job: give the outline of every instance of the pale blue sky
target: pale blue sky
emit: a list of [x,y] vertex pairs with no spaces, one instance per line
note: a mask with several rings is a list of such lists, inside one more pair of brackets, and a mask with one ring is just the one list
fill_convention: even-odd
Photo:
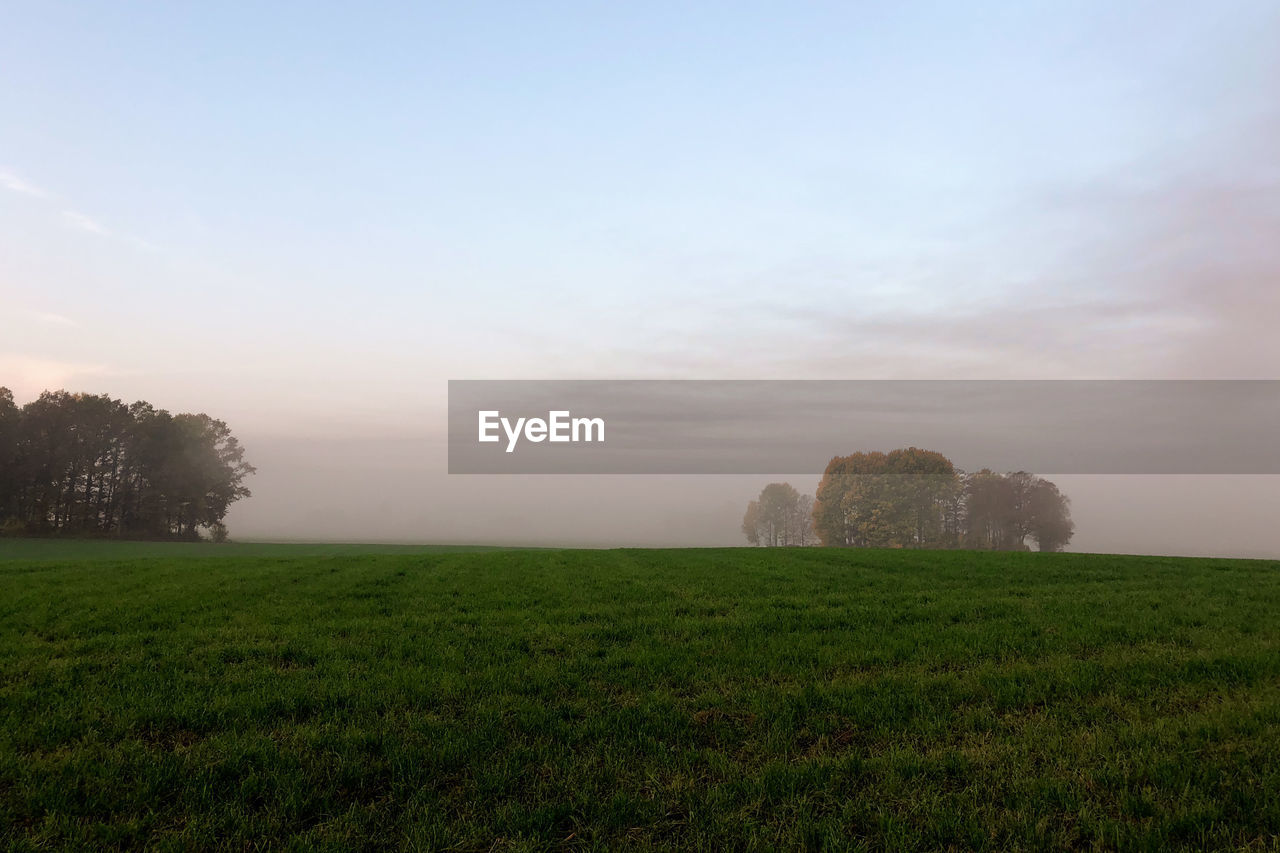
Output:
[[479,377],[1276,376],[1280,204],[1280,3],[1238,2],[317,4],[313,3],[6,3],[0,19],[0,380],[27,400],[45,386],[109,393],[223,415],[246,436],[438,435],[446,379]]

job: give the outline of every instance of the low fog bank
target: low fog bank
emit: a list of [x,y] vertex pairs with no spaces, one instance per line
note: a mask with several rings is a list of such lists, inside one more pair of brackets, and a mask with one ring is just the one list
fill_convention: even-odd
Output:
[[[739,527],[746,504],[771,480],[786,480],[802,492],[812,494],[820,478],[817,474],[762,476],[690,476],[448,475],[444,443],[420,438],[304,439],[248,434],[242,437],[258,473],[248,481],[254,497],[235,504],[226,518],[233,538],[602,547],[639,546],[697,547],[746,544]],[[1131,476],[1059,475],[1037,471],[1055,481],[1070,498],[1077,531],[1068,551],[1280,558],[1280,476]]]
[[234,506],[226,518],[233,538],[544,545],[601,547],[634,546],[707,546],[743,544],[738,530],[745,505],[759,489],[760,477],[448,475],[444,445],[404,438],[374,440],[246,439],[251,459],[260,471],[248,482],[254,496]]

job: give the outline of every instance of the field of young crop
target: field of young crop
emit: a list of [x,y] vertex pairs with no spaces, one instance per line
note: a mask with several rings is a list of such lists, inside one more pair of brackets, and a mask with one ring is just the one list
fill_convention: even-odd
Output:
[[1272,849],[1280,844],[1280,563],[1081,555],[781,549],[554,551],[0,543],[0,847],[18,850],[124,848],[523,850],[552,849]]

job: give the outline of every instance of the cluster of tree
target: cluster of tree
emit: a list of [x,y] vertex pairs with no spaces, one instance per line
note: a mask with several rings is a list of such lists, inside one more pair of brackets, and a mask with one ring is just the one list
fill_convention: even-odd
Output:
[[140,401],[129,405],[105,396],[46,391],[38,399],[18,408],[8,388],[0,388],[0,532],[40,535],[61,534],[139,538],[199,539],[203,530],[217,541],[227,537],[223,519],[231,503],[251,494],[242,481],[256,470],[243,459],[244,451],[225,423],[203,414],[171,414]]
[[764,487],[757,499],[750,502],[743,520],[742,530],[751,544],[774,547],[781,546],[806,546],[814,543],[813,514],[814,497],[807,495],[802,495],[788,483],[772,483]]
[[960,548],[1007,550],[1026,550],[1029,538],[1043,551],[1058,551],[1068,543],[1074,531],[1068,500],[1052,482],[1025,472],[998,474],[986,469],[966,474],[942,454],[912,447],[887,453],[871,452],[833,458],[827,467],[814,499],[813,523],[818,539],[825,545],[875,547]]

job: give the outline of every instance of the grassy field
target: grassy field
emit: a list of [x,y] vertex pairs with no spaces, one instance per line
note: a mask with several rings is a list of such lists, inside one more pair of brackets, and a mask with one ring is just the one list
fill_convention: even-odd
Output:
[[7,848],[567,849],[1276,849],[1280,840],[1280,564],[1272,562],[1066,555],[797,550],[471,551],[240,546],[192,547],[37,544],[0,546],[0,844]]
[[313,543],[232,542],[217,544],[205,542],[157,541],[105,541],[88,539],[0,539],[0,565],[18,560],[55,560],[64,562],[109,560],[116,561],[161,557],[186,560],[191,558],[298,557],[353,555],[480,552],[504,550],[493,546]]

